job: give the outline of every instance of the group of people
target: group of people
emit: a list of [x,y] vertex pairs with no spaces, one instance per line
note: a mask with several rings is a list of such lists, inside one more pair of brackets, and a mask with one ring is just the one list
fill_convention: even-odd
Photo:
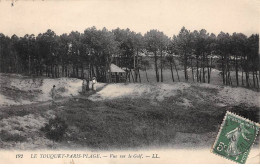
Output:
[[93,77],[91,81],[91,83],[90,83],[89,84],[89,80],[83,79],[82,86],[82,92],[83,94],[87,92],[85,91],[89,91],[90,90],[89,85],[91,84],[91,89],[91,90],[96,91],[96,85],[97,81],[95,77]]
[[[89,85],[90,85],[89,80],[83,79],[82,86],[82,93],[84,94],[87,92],[85,91],[89,91],[90,90]],[[54,84],[51,90],[51,93],[52,103],[55,104],[55,100],[57,97],[57,92],[56,87]],[[97,81],[95,77],[93,77],[91,81],[91,90],[96,91],[96,85]]]

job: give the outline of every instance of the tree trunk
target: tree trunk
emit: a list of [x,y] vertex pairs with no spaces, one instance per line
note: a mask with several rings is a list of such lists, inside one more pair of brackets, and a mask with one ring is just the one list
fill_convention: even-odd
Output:
[[211,77],[212,65],[212,56],[210,59],[211,66],[210,64],[210,71],[209,78],[209,82],[210,84]]
[[41,64],[40,69],[40,75],[43,76],[43,68],[42,70],[43,66]]
[[74,77],[75,75],[75,68],[73,64],[72,66],[72,71]]
[[65,69],[65,74],[67,78],[68,76],[68,68],[66,64]]
[[244,86],[244,74],[243,76],[244,70],[243,71],[244,67],[243,63],[244,65],[243,60],[244,62],[242,55],[241,58],[241,62],[240,60],[241,64],[241,68],[242,74],[241,78],[242,82],[242,86]]
[[249,87],[249,75],[248,71],[244,72],[246,73],[246,86]]
[[230,69],[228,73],[229,81],[229,85],[232,85],[232,78],[230,74]]
[[91,68],[92,76],[95,77],[96,77],[95,70],[94,69],[94,65],[92,65]]
[[197,67],[196,72],[197,82],[199,82],[199,68],[198,70],[199,67],[198,56],[196,56],[196,69]]
[[226,55],[226,60],[225,58],[226,62],[225,60],[226,64],[226,85],[230,85],[231,84],[230,77],[229,64],[229,55]]
[[131,80],[130,72],[129,70],[127,75],[128,75],[129,84],[131,82],[130,78]]
[[[111,61],[107,55],[106,59],[107,57],[107,62],[108,68],[107,68],[109,71],[109,83],[113,82],[111,81],[112,79],[111,66]],[[130,77],[129,76],[129,78],[130,78]]]
[[157,54],[155,50],[154,54],[155,66],[156,80],[158,83],[159,81],[159,76],[157,62]]
[[[89,66],[88,69],[88,76],[90,80],[91,78],[91,64],[87,65]],[[106,70],[109,70],[109,66],[108,68],[106,64],[107,69],[106,67]]]
[[208,83],[210,83],[210,73],[209,60],[207,55],[206,60],[207,58],[207,67],[208,79]]
[[130,68],[130,72],[133,82],[135,82],[133,74],[131,69]]
[[192,61],[193,59],[191,57],[191,65],[192,75],[193,83],[194,81],[194,76],[193,65]]
[[134,82],[137,82],[137,77],[136,66],[135,62],[136,63],[135,59],[136,55],[134,53],[134,63],[133,61],[134,68],[133,66],[134,71],[134,75],[135,77]]
[[203,67],[202,63],[202,59],[201,57],[200,68],[199,72],[199,76],[200,84],[203,80],[202,79],[202,65]]
[[51,77],[54,78],[54,75],[53,64],[51,64]]
[[57,71],[56,76],[57,77],[59,78],[59,65],[56,65],[56,70],[57,68],[56,73]]
[[62,62],[62,77],[64,77],[64,71],[65,73],[64,65]]
[[149,81],[146,68],[145,66],[145,70],[147,82],[149,82]]
[[30,59],[31,56],[29,54],[29,75],[31,75],[31,57]]
[[84,67],[82,63],[81,66],[81,78],[84,79],[85,79],[84,72]]
[[242,82],[242,86],[244,86],[244,82],[243,75],[243,68],[242,70],[242,74],[241,78]]
[[0,72],[4,72],[2,70],[2,64],[3,60],[2,55],[2,44],[0,43],[1,44],[0,47]]
[[100,81],[100,75],[98,66],[97,65],[95,66],[96,72],[96,79],[99,79]]
[[57,78],[57,67],[58,66],[54,65],[54,77]]
[[180,81],[180,80],[177,67],[176,68],[176,64],[173,58],[173,62],[177,75],[179,83]]
[[232,85],[232,82],[230,74],[230,59],[228,55],[227,60],[227,77],[228,85]]
[[238,66],[237,59],[237,55],[235,55],[235,65],[236,77],[236,81],[238,87],[239,85],[238,72]]
[[[77,64],[76,69],[76,75],[78,79],[79,77],[79,69]],[[93,68],[93,70],[94,70],[94,69]]]
[[202,61],[202,65],[203,79],[203,83],[207,82],[205,80],[205,57],[204,52],[202,56],[203,56],[202,59],[203,57]]
[[254,70],[252,71],[253,77],[253,82],[254,88],[256,88],[255,79],[255,74]]
[[225,83],[225,74],[224,61],[224,56],[222,54],[222,62],[221,60],[222,64],[222,77],[223,83],[225,86],[226,81]]
[[187,66],[187,56],[185,52],[184,57],[184,71],[185,81],[188,81]]
[[[138,78],[139,74],[140,76],[139,69],[138,64],[139,66],[138,60],[139,54],[139,50],[137,49],[136,59],[134,55],[134,63],[135,75],[135,79],[137,83]],[[139,76],[139,81],[140,81],[140,77]],[[136,71],[137,69],[137,73]]]
[[163,82],[163,65],[162,61],[163,63],[162,58],[162,48],[161,51],[161,58],[160,62],[161,68],[161,82]]
[[173,71],[172,62],[170,60],[170,66],[171,72],[172,80],[174,83],[174,78]]
[[256,80],[257,88],[259,88],[259,83],[257,70],[256,72],[255,70],[256,74]]
[[48,77],[48,68],[46,64],[45,69],[45,76]]
[[141,80],[140,71],[138,67],[138,73],[139,81],[141,84]]
[[[246,86],[249,87],[249,73],[248,66],[244,66],[245,68],[246,82]],[[246,55],[244,59],[244,64],[248,64],[248,58],[247,60]]]

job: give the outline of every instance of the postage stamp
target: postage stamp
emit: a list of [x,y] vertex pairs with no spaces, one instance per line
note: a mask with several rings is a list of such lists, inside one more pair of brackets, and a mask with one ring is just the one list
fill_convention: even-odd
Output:
[[259,124],[256,123],[228,111],[227,112],[223,121],[217,137],[213,146],[212,151],[213,153],[221,156],[238,163],[244,164],[246,161],[249,154],[251,148],[255,140],[259,130]]

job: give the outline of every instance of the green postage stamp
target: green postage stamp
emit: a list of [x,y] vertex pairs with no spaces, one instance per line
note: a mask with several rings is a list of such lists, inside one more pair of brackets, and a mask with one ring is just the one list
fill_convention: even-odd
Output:
[[259,130],[259,124],[253,122],[249,120],[228,111],[227,112],[223,121],[219,132],[215,142],[212,149],[212,152],[218,155],[222,156],[226,158],[234,161],[238,163],[244,164],[246,161],[251,148],[256,138],[257,134]]

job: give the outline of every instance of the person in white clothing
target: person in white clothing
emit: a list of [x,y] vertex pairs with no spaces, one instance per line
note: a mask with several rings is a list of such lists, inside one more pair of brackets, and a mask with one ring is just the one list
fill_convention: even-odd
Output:
[[97,81],[95,77],[93,77],[92,80],[92,90],[96,91],[96,85]]

